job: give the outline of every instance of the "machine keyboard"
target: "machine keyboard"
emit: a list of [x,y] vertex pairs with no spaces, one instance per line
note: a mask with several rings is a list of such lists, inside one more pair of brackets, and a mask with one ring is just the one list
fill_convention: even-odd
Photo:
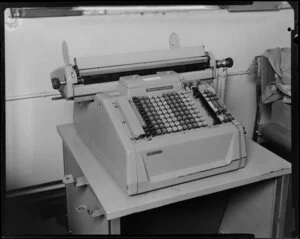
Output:
[[199,89],[195,87],[193,90],[194,96],[195,98],[199,98],[201,102],[203,102],[206,107],[206,108],[210,113],[214,119],[215,123],[215,124],[219,124],[233,121],[235,119],[234,118],[231,113],[227,110],[226,106],[220,101],[215,93],[207,89],[201,90],[199,92]]
[[207,126],[208,124],[202,115],[192,99],[189,95],[183,92],[180,93],[176,92],[168,92],[170,93],[165,93],[160,96],[151,96],[133,97],[132,99],[137,108],[145,123],[144,129],[146,137],[161,135],[170,133],[175,132],[184,131]]

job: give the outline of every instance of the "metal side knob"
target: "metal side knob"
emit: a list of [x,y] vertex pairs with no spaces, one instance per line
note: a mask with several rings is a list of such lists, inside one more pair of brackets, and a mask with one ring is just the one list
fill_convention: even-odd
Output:
[[61,86],[66,84],[66,82],[65,81],[61,81],[57,78],[52,78],[51,80],[53,89],[54,89],[58,90]]
[[217,60],[216,63],[216,67],[219,68],[221,67],[226,68],[224,67],[229,68],[233,66],[233,59],[231,58],[225,58],[227,59]]

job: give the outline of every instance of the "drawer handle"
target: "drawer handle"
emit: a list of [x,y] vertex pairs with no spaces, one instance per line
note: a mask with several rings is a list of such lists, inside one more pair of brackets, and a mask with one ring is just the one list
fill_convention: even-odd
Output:
[[90,215],[90,216],[94,218],[95,217],[101,216],[105,214],[105,213],[103,209],[104,208],[93,210],[87,209],[89,208],[85,205],[79,205],[79,206],[74,209],[79,213],[86,212]]
[[86,177],[82,176],[84,177],[77,177],[75,180],[74,177],[73,178],[72,174],[67,174],[69,175],[65,175],[62,180],[64,184],[67,184],[65,185],[72,183],[77,187],[79,187],[83,186],[88,185],[88,181],[87,181]]

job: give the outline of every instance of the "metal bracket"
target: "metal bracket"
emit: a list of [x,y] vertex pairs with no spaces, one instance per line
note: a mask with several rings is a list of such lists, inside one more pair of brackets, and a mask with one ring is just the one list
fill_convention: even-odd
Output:
[[84,186],[89,184],[86,178],[87,177],[82,176],[84,177],[80,177],[76,178],[75,182],[75,186],[78,187]]
[[77,187],[79,187],[84,186],[89,184],[86,178],[86,177],[82,176],[84,177],[77,177],[75,180],[74,177],[70,174],[66,175],[65,175],[62,180],[64,184],[67,184],[65,185],[72,183]]
[[97,217],[104,215],[105,215],[105,212],[103,208],[99,209],[93,210],[88,209],[88,206],[86,205],[79,205],[79,206],[74,209],[79,213],[86,212],[90,215],[90,216],[94,218]]

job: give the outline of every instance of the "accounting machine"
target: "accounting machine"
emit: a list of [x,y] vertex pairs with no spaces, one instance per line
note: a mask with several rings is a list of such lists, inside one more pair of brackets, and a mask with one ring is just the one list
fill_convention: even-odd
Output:
[[132,195],[242,168],[246,165],[245,133],[240,123],[236,120],[217,95],[213,86],[218,68],[231,67],[233,63],[232,59],[216,60],[211,52],[206,52],[203,45],[198,47],[179,48],[157,51],[98,56],[82,58],[75,58],[73,64],[69,64],[52,72],[51,77],[53,88],[59,90],[63,98],[74,101],[74,125],[78,134],[85,144],[128,195]]

